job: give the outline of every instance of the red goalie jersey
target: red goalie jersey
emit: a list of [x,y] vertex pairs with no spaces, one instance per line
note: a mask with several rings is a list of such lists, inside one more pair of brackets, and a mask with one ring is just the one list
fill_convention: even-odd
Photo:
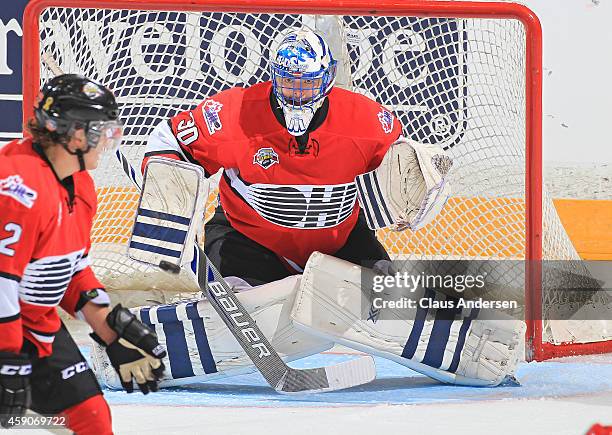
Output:
[[219,188],[221,205],[230,224],[241,233],[283,257],[303,267],[314,250],[332,255],[344,245],[357,220],[359,208],[354,180],[356,175],[375,169],[380,163],[390,145],[401,134],[401,125],[390,111],[364,96],[335,87],[328,96],[328,101],[320,110],[324,110],[324,117],[314,131],[309,132],[308,141],[300,145],[279,121],[271,108],[271,83],[267,82],[247,88],[233,88],[210,97],[192,110],[180,113],[167,123],[160,124],[149,139],[146,156],[164,156],[197,162],[211,175],[224,168]]
[[79,310],[84,300],[105,299],[105,293],[101,290],[90,292],[102,287],[89,266],[90,229],[96,210],[96,196],[93,181],[87,172],[79,172],[60,182],[46,160],[34,150],[30,139],[12,141],[0,151],[0,282],[0,351],[19,352],[25,337],[37,346],[40,357],[48,356],[51,352],[54,335],[60,328],[60,321],[56,308],[58,304],[72,315]]

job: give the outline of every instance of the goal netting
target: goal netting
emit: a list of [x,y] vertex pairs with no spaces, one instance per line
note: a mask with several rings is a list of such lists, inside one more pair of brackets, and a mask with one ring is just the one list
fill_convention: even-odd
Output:
[[[455,16],[448,9],[434,8],[434,1],[405,2],[404,9],[414,11],[411,17],[385,10],[386,2],[377,5],[378,15],[347,10],[344,15],[311,15],[257,11],[257,2],[209,6],[203,1],[180,2],[173,0],[156,2],[155,10],[138,10],[128,1],[62,1],[71,6],[31,8],[32,26],[38,26],[33,64],[38,66],[41,84],[53,74],[39,56],[49,54],[65,72],[77,72],[107,84],[117,95],[126,134],[122,150],[134,167],[139,169],[147,136],[159,122],[193,106],[204,98],[234,86],[246,86],[270,79],[268,68],[269,48],[286,27],[308,25],[325,33],[339,62],[338,85],[367,95],[392,109],[403,124],[405,135],[419,141],[440,144],[455,158],[452,174],[453,198],[433,223],[416,232],[378,231],[378,236],[394,258],[523,259],[540,255],[545,259],[579,259],[562,226],[550,198],[537,194],[542,187],[538,112],[541,66],[536,52],[529,61],[531,38],[539,38],[539,29],[530,30],[522,7],[513,15],[511,5],[489,4],[464,3],[465,11]],[[94,269],[106,286],[116,291],[191,292],[199,290],[187,279],[179,279],[128,260],[126,248],[138,194],[114,156],[105,156],[100,168],[93,173],[99,196],[99,209],[92,234]],[[540,333],[546,343],[612,340],[612,328],[605,329],[596,322],[571,329],[546,320]],[[549,307],[590,302],[593,295],[569,298],[553,291],[541,302],[545,317]],[[316,1],[304,2],[294,8],[315,10]],[[340,6],[325,5],[319,9],[339,13]],[[209,216],[217,202],[212,194],[208,212]]]

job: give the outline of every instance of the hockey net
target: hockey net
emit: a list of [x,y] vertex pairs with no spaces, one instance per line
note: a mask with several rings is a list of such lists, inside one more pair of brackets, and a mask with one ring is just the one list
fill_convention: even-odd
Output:
[[[541,38],[538,20],[523,6],[500,3],[405,1],[401,6],[384,0],[377,3],[377,15],[368,12],[368,1],[343,2],[342,8],[330,2],[299,0],[288,6],[274,0],[227,2],[162,0],[154,2],[141,1],[35,0],[29,5],[24,22],[27,84],[24,88],[24,109],[31,108],[37,87],[53,74],[40,56],[51,56],[65,72],[77,72],[107,84],[117,95],[126,136],[121,150],[138,171],[148,134],[161,121],[200,102],[205,97],[234,86],[246,86],[270,79],[268,67],[269,48],[284,28],[305,24],[325,33],[339,62],[338,85],[367,95],[392,109],[403,124],[405,134],[416,140],[441,144],[454,158],[451,183],[454,196],[434,222],[418,232],[379,231],[378,235],[393,258],[546,259],[579,259],[548,197],[541,194]],[[99,209],[92,233],[94,267],[99,278],[113,291],[151,291],[151,299],[160,298],[154,291],[191,292],[199,290],[187,279],[178,279],[129,260],[125,254],[138,194],[114,156],[106,156],[93,175],[98,189]],[[610,349],[600,343],[612,338],[599,324],[556,327],[552,321],[530,323],[530,333],[536,359],[564,353],[558,344],[571,342],[569,353]],[[545,319],[550,307],[585,303],[590,297],[571,299],[547,294],[539,306]],[[209,216],[217,202],[212,194],[208,212]],[[595,347],[580,347],[584,342],[599,342]]]

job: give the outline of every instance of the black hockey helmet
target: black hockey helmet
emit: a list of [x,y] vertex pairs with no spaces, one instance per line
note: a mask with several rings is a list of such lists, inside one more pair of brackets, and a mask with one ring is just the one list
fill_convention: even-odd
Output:
[[86,152],[92,147],[97,146],[101,135],[111,127],[121,129],[121,125],[118,121],[118,105],[112,92],[101,84],[77,74],[63,74],[50,79],[42,88],[38,103],[34,109],[35,119],[38,126],[55,134],[58,142],[65,146],[69,139],[76,130],[83,129],[87,135],[88,147],[82,152]]

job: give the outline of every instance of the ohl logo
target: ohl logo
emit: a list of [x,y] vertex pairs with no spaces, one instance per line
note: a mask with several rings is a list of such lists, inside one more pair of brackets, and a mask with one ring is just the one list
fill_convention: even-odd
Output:
[[12,175],[4,179],[0,179],[0,195],[3,195],[11,197],[27,207],[31,209],[38,195],[36,191],[25,185],[22,178],[18,175]]
[[279,157],[277,153],[270,147],[260,148],[254,156],[253,159],[253,164],[257,164],[263,168],[267,169],[276,163],[279,163]]

